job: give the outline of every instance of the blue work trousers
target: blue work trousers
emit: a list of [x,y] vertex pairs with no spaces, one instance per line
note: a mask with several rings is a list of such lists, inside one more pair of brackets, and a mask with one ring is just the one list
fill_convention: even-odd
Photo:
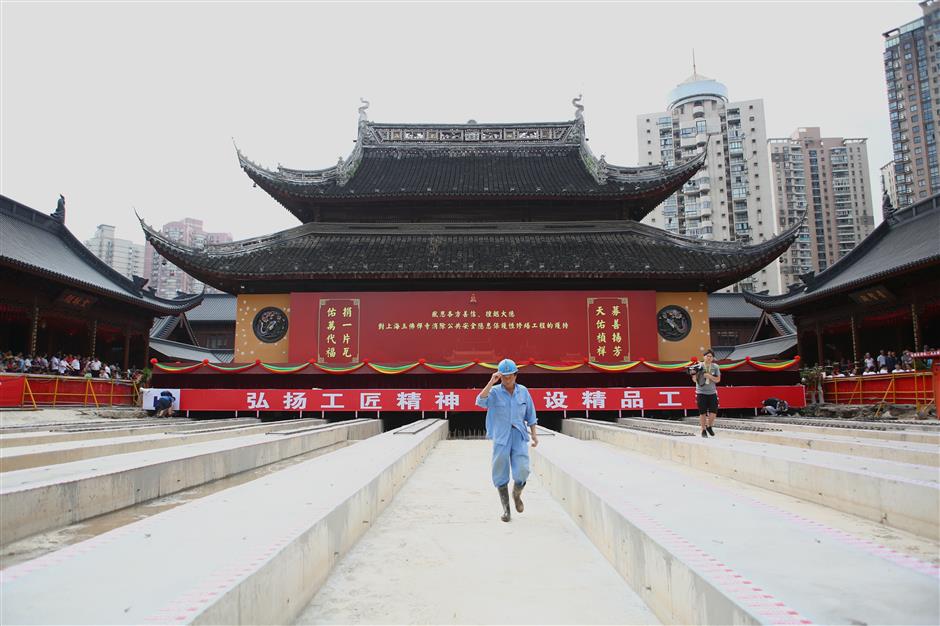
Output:
[[508,484],[510,479],[510,468],[513,480],[517,483],[526,483],[530,470],[528,444],[523,435],[517,428],[511,428],[509,440],[506,444],[498,444],[494,442],[492,460],[492,478],[494,486],[498,488]]

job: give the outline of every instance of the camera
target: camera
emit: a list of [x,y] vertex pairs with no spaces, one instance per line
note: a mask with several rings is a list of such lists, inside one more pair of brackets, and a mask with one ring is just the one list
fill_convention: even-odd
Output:
[[688,367],[688,375],[696,375],[703,370],[704,366],[702,363],[695,363]]

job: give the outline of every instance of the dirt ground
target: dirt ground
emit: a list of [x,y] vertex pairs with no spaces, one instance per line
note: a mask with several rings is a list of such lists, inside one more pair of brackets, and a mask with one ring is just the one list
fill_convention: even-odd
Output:
[[146,413],[137,407],[97,409],[91,408],[76,408],[42,408],[34,410],[6,410],[0,411],[0,427],[29,426],[47,424],[56,424],[89,421],[99,421],[107,419],[122,419],[147,418]]

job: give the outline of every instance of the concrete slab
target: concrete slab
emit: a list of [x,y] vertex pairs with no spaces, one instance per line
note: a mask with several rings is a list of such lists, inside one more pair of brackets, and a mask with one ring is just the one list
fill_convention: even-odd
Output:
[[381,435],[138,522],[44,557],[0,571],[0,622],[7,624],[147,624],[261,624],[289,622],[305,606],[336,562],[369,527],[440,438],[447,436],[446,422],[439,421],[432,427],[412,436]]
[[[839,435],[811,432],[791,432],[786,424],[757,426],[737,424],[721,425],[715,423],[716,433],[721,437],[824,451],[869,458],[936,467],[940,466],[940,446],[932,444],[918,443],[853,436],[851,430]],[[617,422],[624,425],[655,426],[700,435],[700,425],[681,422],[631,418],[622,418]]]
[[61,426],[48,430],[0,434],[0,448],[7,448],[65,441],[74,441],[138,435],[151,433],[170,432],[184,432],[217,426],[229,426],[259,424],[260,420],[253,418],[232,418],[223,420],[176,420],[170,423],[159,421],[127,425],[116,425],[110,424],[102,426],[86,427]]
[[4,512],[0,519],[0,544],[5,544],[42,531],[62,526],[247,470],[343,441],[366,438],[381,433],[381,421],[364,419],[321,426],[316,430],[292,436],[255,435],[117,455],[8,472],[0,473],[0,506]]
[[360,542],[338,564],[317,595],[296,620],[296,624],[651,624],[660,622],[535,479],[530,480],[524,492],[525,513],[515,514],[508,525],[498,519],[501,510],[497,493],[490,480],[491,441],[442,441]]
[[[861,422],[853,420],[835,420],[777,417],[762,417],[752,419],[740,419],[718,418],[715,425],[728,424],[743,424],[768,427],[780,427],[785,424],[787,430],[793,432],[807,432],[840,435],[850,434],[855,437],[861,437],[940,445],[940,432],[937,427],[925,426],[918,428],[913,425],[884,422]],[[687,423],[699,423],[697,419],[687,419]]]
[[697,479],[685,472],[672,471],[673,464],[596,441],[583,441],[561,436],[543,442],[534,452],[534,468],[540,480],[663,622],[687,624],[827,623],[832,624],[937,624],[940,618],[940,578],[936,566],[901,555],[852,536],[797,517]]
[[846,455],[717,437],[709,438],[668,436],[642,432],[591,420],[572,419],[563,421],[563,432],[582,439],[596,439],[659,458],[681,463],[835,508],[933,539],[940,539],[940,473],[933,467],[854,457]]
[[220,439],[272,432],[300,427],[326,424],[324,419],[306,419],[289,421],[243,424],[222,424],[206,425],[199,429],[191,429],[182,433],[166,432],[70,441],[43,443],[0,450],[0,472],[4,472],[112,455],[195,443]]

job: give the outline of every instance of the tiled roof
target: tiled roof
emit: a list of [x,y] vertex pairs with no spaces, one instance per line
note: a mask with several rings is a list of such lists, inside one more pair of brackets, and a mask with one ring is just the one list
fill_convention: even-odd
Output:
[[195,307],[186,313],[187,319],[191,322],[234,322],[236,319],[236,310],[237,306],[236,297],[228,294],[206,294],[201,304]]
[[156,318],[155,317],[150,333],[150,337],[153,338],[166,339],[172,332],[175,328],[180,318],[178,315],[172,315]]
[[749,357],[753,359],[770,358],[774,358],[785,355],[796,348],[797,344],[796,334],[790,334],[735,346],[733,351],[724,358],[735,361]]
[[761,317],[762,313],[761,309],[747,302],[743,293],[713,293],[708,295],[709,317],[712,319],[751,319],[756,320]]
[[796,333],[797,329],[793,316],[779,313],[770,313],[768,317],[770,321],[781,335],[793,334]]
[[98,294],[134,304],[160,314],[180,313],[201,302],[201,294],[176,301],[159,298],[140,288],[99,259],[71,234],[62,222],[19,203],[0,194],[0,264]]
[[415,207],[449,198],[517,199],[525,204],[569,198],[589,204],[595,199],[608,202],[625,212],[623,217],[640,220],[684,183],[704,164],[705,152],[675,166],[624,167],[611,165],[594,157],[584,141],[583,120],[538,124],[456,125],[397,125],[361,123],[356,148],[348,160],[325,170],[296,170],[280,167],[273,171],[259,166],[238,152],[239,163],[250,178],[304,222],[319,221],[317,209],[337,202],[405,200]]
[[918,269],[940,266],[940,196],[934,196],[919,203],[894,213],[845,256],[824,271],[809,279],[807,284],[801,288],[779,296],[747,295],[748,301],[768,311],[792,311],[795,307],[814,301],[832,294],[850,292],[891,276]]
[[210,245],[204,251],[183,247],[142,223],[147,238],[165,258],[203,282],[230,293],[241,292],[249,283],[255,288],[270,280],[303,282],[345,279],[396,281],[420,279],[599,279],[629,280],[633,288],[667,287],[712,290],[731,284],[771,262],[792,243],[800,224],[779,237],[750,247],[728,242],[711,242],[668,234],[661,230],[634,222],[615,222],[354,225],[348,224],[309,224],[268,236],[233,243]]
[[150,342],[151,351],[158,353],[173,360],[184,362],[200,362],[207,358],[210,362],[223,363],[231,363],[234,358],[234,350],[211,350],[159,338],[151,337]]

